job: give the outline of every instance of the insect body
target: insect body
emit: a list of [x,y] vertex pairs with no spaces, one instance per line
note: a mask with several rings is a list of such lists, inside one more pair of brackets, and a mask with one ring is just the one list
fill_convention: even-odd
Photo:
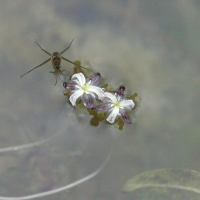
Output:
[[22,77],[27,74],[36,69],[37,68],[41,67],[42,66],[51,60],[54,70],[53,72],[49,72],[56,76],[56,81],[55,86],[57,83],[58,76],[60,79],[60,75],[62,75],[64,70],[61,70],[61,59],[62,59],[73,64],[83,68],[87,70],[92,72],[92,71],[71,61],[63,57],[62,54],[68,49],[69,49],[74,39],[73,39],[68,47],[61,52],[60,53],[56,51],[51,54],[45,50],[36,42],[36,43],[40,48],[43,51],[51,57],[39,65],[30,70],[21,76]]

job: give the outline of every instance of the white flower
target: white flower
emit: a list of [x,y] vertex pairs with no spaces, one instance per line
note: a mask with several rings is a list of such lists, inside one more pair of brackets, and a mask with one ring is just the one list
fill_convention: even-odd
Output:
[[116,93],[114,94],[107,92],[104,93],[104,99],[106,102],[101,105],[96,107],[97,110],[100,111],[109,112],[109,115],[106,120],[110,123],[114,123],[117,117],[119,117],[125,122],[130,124],[132,121],[128,113],[128,111],[134,108],[135,107],[135,103],[131,100],[128,100],[124,99],[124,96],[125,86],[121,85]]
[[91,109],[95,107],[94,104],[96,96],[101,100],[103,97],[104,92],[102,88],[96,86],[99,82],[101,76],[100,73],[97,73],[92,76],[87,83],[85,77],[82,73],[77,73],[79,74],[74,74],[71,79],[73,82],[68,83],[64,82],[63,85],[65,88],[73,93],[70,97],[69,99],[72,105],[72,106],[76,106],[76,101],[81,97],[83,103],[87,108]]

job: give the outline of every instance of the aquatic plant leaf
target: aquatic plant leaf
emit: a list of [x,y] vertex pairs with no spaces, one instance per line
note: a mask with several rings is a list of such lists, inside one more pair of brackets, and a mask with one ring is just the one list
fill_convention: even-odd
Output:
[[139,94],[135,93],[128,98],[129,99],[130,99],[134,101],[135,101],[135,99],[138,95]]
[[109,88],[108,84],[105,84],[100,87],[103,88],[104,88],[104,92],[109,92]]
[[118,128],[119,130],[123,130],[125,122],[124,124],[124,121],[120,118],[118,118],[117,123],[119,127]]
[[[87,73],[85,71],[87,70],[85,70],[79,66],[75,65],[74,66],[74,70],[73,74],[82,73],[83,73],[85,77],[87,77]],[[81,61],[77,60],[73,62],[76,64],[81,65]]]
[[193,192],[200,194],[200,172],[190,170],[174,169],[160,169],[158,170],[150,171],[137,175],[126,182],[123,189],[125,193],[126,192],[134,191],[138,189],[153,188],[155,188],[155,192],[160,190],[157,189],[159,188],[163,188],[176,189]]
[[89,114],[89,115],[93,115],[93,117],[90,121],[90,124],[93,126],[98,126],[101,121],[105,120],[106,117],[104,113],[98,113],[98,111],[94,109],[87,109],[87,110]]

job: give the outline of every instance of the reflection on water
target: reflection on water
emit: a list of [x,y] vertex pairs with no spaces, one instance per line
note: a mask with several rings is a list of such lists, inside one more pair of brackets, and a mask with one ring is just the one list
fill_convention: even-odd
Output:
[[[122,195],[122,188],[125,182],[131,177],[142,172],[165,168],[172,168],[191,169],[199,171],[199,95],[199,19],[199,2],[190,0],[162,2],[158,1],[134,0],[121,2],[114,0],[108,2],[96,1],[75,1],[67,3],[63,0],[57,1],[11,1],[0,1],[1,19],[0,33],[1,37],[0,109],[1,115],[0,149],[44,140],[56,134],[61,133],[53,139],[32,148],[9,152],[0,153],[0,195],[9,196],[25,195],[40,192],[59,187],[83,177],[92,172],[100,166],[109,151],[108,133],[112,133],[114,144],[114,149],[110,162],[101,174],[89,181],[75,188],[43,199],[118,199],[132,199],[134,194]],[[126,125],[121,132],[115,127],[102,123],[97,127],[92,127],[89,123],[92,117],[86,113],[79,113],[68,105],[67,99],[63,94],[62,83],[59,79],[55,87],[55,78],[48,73],[53,69],[49,62],[34,72],[20,79],[22,74],[35,66],[39,65],[46,57],[35,44],[35,40],[51,52],[60,51],[66,47],[75,36],[75,39],[70,49],[66,51],[64,56],[72,61],[81,60],[82,65],[100,73],[114,89],[123,84],[127,86],[127,95],[137,92],[142,99],[138,115],[134,118],[135,122],[131,125]],[[73,70],[73,65],[67,62],[62,64],[67,80]]]

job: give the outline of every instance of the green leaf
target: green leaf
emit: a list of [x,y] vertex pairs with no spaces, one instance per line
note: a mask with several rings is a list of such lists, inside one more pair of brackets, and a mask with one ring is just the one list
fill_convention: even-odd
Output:
[[[160,169],[158,170],[150,171],[137,175],[126,182],[123,189],[125,193],[126,192],[134,191],[138,189],[153,188],[155,188],[154,192],[160,192],[161,188],[165,189],[169,188],[170,189],[176,189],[193,192],[200,194],[200,172],[190,170],[174,169]],[[157,189],[160,188],[159,190]]]

